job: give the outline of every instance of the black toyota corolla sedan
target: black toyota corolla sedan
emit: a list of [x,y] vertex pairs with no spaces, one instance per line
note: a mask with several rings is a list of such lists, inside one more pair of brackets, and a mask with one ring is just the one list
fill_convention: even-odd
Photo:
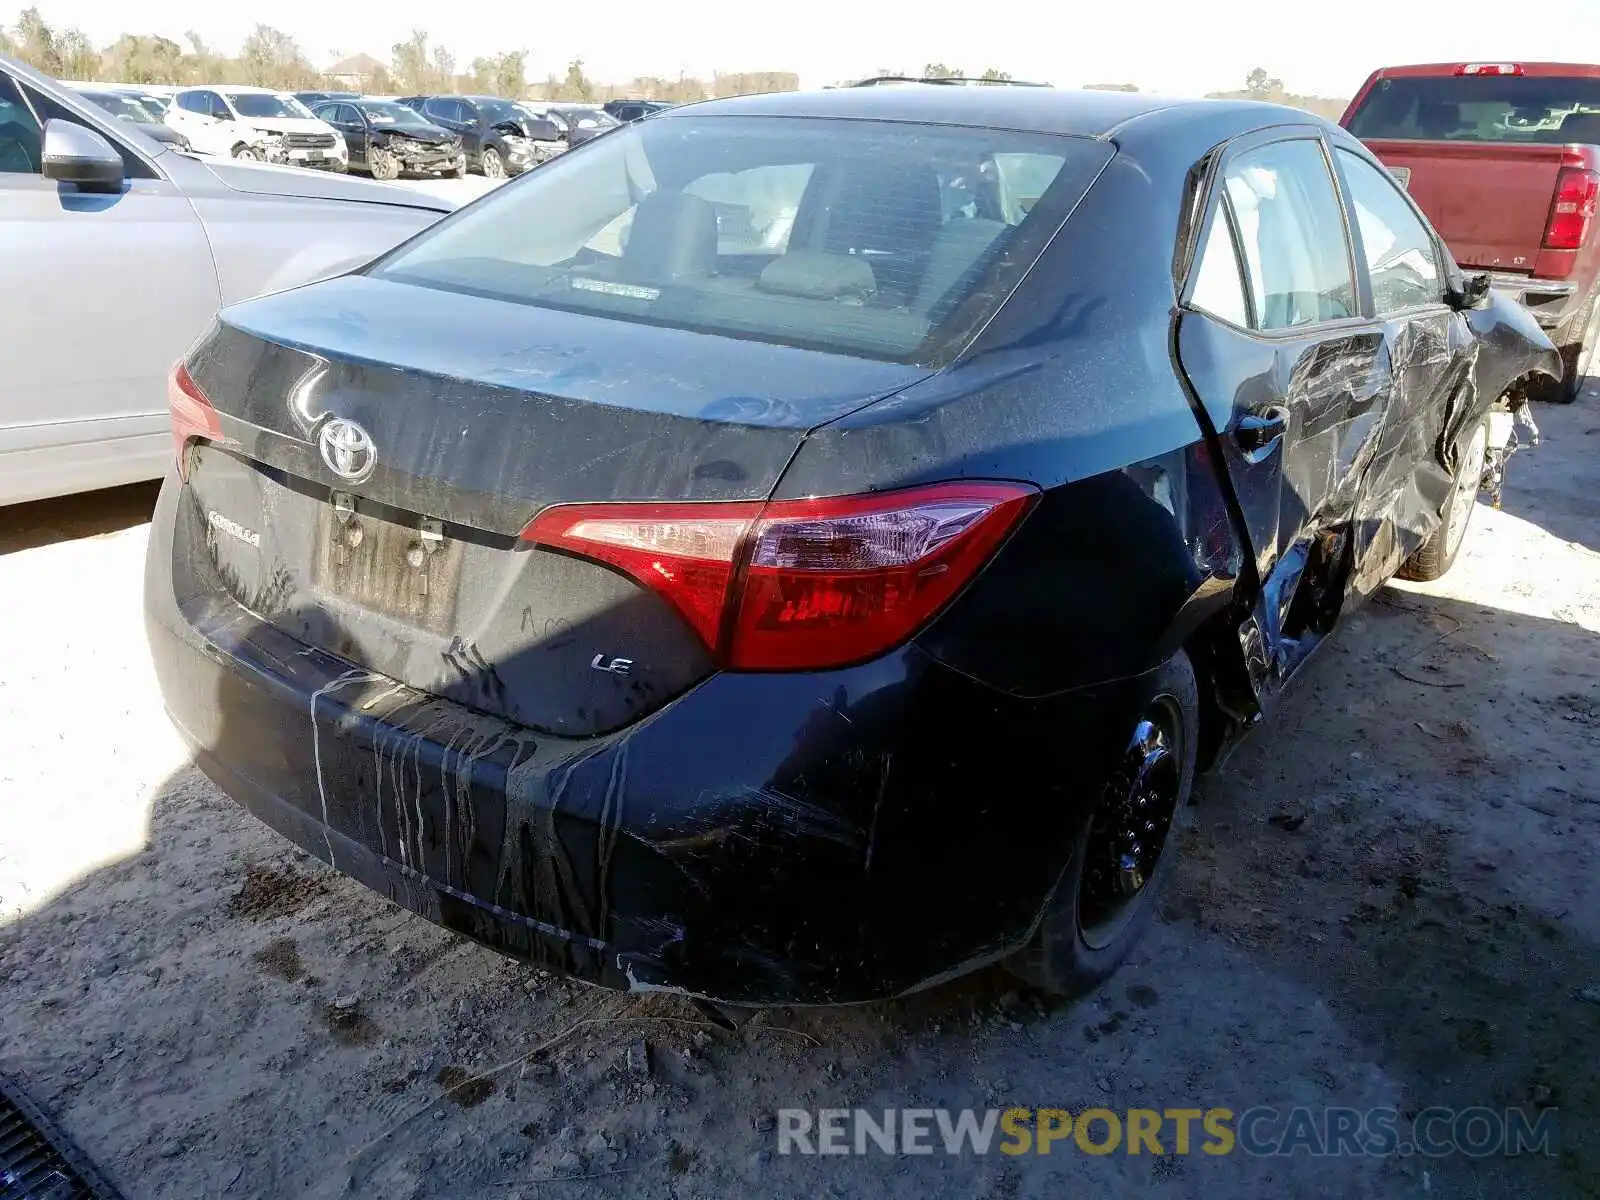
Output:
[[610,986],[677,990],[728,1003],[856,1001],[902,993],[998,960],[1050,990],[1082,990],[1111,972],[1149,920],[1196,769],[1257,720],[1347,609],[1398,571],[1437,576],[1457,554],[1485,469],[1496,467],[1521,382],[1558,370],[1552,347],[1525,313],[1461,274],[1415,206],[1355,139],[1304,113],[1269,106],[1030,88],[907,87],[737,98],[676,109],[609,135],[468,206],[361,271],[229,308],[171,378],[176,453],[149,539],[147,622],[167,707],[209,777],[283,835],[403,905],[506,952]]

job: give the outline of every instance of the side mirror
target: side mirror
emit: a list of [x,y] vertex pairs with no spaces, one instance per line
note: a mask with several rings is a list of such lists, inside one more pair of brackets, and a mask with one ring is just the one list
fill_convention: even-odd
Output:
[[83,125],[53,117],[44,124],[42,144],[42,173],[45,178],[77,184],[80,190],[88,192],[121,192],[125,176],[123,160],[111,143],[99,133]]
[[1446,287],[1445,298],[1447,304],[1457,310],[1474,309],[1484,306],[1492,289],[1492,279],[1487,273],[1464,274],[1456,270],[1450,274]]

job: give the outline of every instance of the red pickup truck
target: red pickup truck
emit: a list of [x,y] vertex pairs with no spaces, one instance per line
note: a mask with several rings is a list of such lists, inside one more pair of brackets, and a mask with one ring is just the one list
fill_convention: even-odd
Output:
[[1600,341],[1600,160],[1600,65],[1541,63],[1459,63],[1390,67],[1374,72],[1349,106],[1340,123],[1369,147],[1412,194],[1463,266],[1489,272],[1496,287],[1511,293],[1532,312],[1562,352],[1566,375],[1547,398],[1569,402],[1579,395]]

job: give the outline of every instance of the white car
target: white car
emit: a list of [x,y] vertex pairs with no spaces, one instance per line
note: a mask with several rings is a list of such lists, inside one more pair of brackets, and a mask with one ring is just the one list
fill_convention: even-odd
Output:
[[159,477],[173,462],[167,381],[169,368],[205,330],[219,306],[345,272],[382,254],[455,207],[453,201],[409,188],[275,166],[202,159],[174,151],[32,69],[0,56],[0,386],[0,506]]
[[294,97],[267,89],[232,85],[179,89],[165,115],[166,123],[184,135],[197,153],[344,172],[348,167],[348,151],[343,138],[327,123],[317,118]]

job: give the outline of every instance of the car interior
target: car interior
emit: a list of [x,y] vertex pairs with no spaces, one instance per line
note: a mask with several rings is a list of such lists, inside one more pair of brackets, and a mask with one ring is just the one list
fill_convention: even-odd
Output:
[[976,146],[929,160],[924,147],[896,156],[873,146],[806,153],[769,144],[687,156],[652,154],[653,178],[615,191],[611,206],[590,202],[584,211],[616,214],[602,224],[551,238],[548,223],[537,236],[545,245],[505,243],[494,252],[427,264],[427,281],[545,304],[745,335],[904,353],[919,345],[968,293],[997,257],[1065,161],[1060,154],[999,155]]
[[41,134],[32,114],[15,93],[9,79],[0,75],[0,173],[38,173],[41,169]]

